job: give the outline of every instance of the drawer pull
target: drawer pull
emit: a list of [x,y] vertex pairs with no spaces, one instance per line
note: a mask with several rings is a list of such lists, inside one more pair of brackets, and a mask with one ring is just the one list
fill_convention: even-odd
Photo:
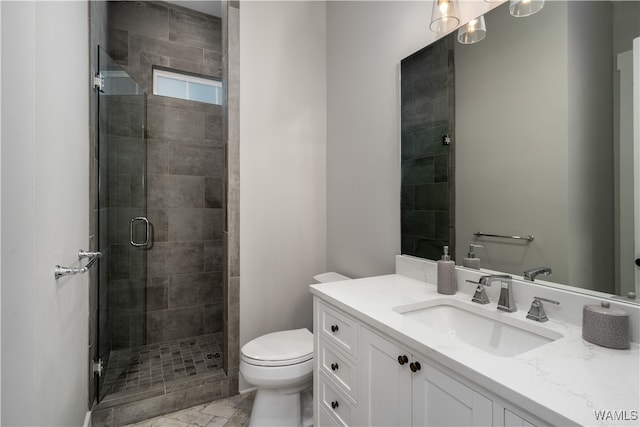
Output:
[[399,356],[398,357],[398,363],[401,365],[403,365],[407,363],[408,361],[408,357],[405,355],[401,355]]
[[338,408],[339,406],[339,405],[338,401],[332,401],[331,404],[332,409],[334,409],[334,410]]
[[332,363],[331,366],[331,370],[334,371],[338,370],[339,366],[337,363]]
[[338,332],[339,328],[338,325],[331,325],[331,331],[334,333]]
[[416,372],[420,370],[421,370],[421,366],[419,362],[416,361],[411,363],[410,366],[411,371],[415,373]]

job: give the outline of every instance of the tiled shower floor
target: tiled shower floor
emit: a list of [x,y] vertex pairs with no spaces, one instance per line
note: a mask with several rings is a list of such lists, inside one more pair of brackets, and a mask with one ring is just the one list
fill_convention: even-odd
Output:
[[[143,346],[118,378],[110,378],[108,370],[105,379],[105,388],[112,394],[126,392],[135,393],[150,386],[192,376],[220,371],[223,366],[222,350],[223,334],[217,333],[162,343]],[[126,363],[126,360],[118,360],[119,355],[116,353],[111,356],[110,364],[115,367],[120,363]]]

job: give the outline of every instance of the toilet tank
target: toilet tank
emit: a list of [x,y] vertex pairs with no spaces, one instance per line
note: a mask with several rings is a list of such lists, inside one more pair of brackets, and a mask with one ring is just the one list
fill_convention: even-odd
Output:
[[313,276],[313,278],[316,282],[317,283],[325,283],[345,280],[349,280],[350,278],[348,277],[335,272],[325,272],[327,273],[323,273]]

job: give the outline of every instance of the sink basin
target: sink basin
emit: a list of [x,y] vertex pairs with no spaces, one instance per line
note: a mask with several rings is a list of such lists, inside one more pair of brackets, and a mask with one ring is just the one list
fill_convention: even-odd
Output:
[[449,335],[452,339],[461,341],[493,355],[505,357],[513,357],[561,338],[561,334],[521,320],[510,318],[508,314],[489,311],[483,308],[473,306],[457,300],[438,299],[423,303],[413,304],[393,308],[393,310],[401,314],[406,318],[420,323],[430,328]]

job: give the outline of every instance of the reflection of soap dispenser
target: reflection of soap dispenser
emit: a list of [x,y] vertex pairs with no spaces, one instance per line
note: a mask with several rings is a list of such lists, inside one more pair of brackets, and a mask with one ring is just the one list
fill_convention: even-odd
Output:
[[465,267],[480,270],[480,258],[477,258],[474,252],[474,248],[483,247],[482,245],[470,244],[469,247],[469,251],[467,257],[463,258],[463,267]]
[[444,253],[441,260],[437,261],[437,292],[443,294],[451,295],[456,293],[457,289],[457,282],[455,272],[455,265],[454,261],[451,261],[448,252],[448,246],[444,246]]

